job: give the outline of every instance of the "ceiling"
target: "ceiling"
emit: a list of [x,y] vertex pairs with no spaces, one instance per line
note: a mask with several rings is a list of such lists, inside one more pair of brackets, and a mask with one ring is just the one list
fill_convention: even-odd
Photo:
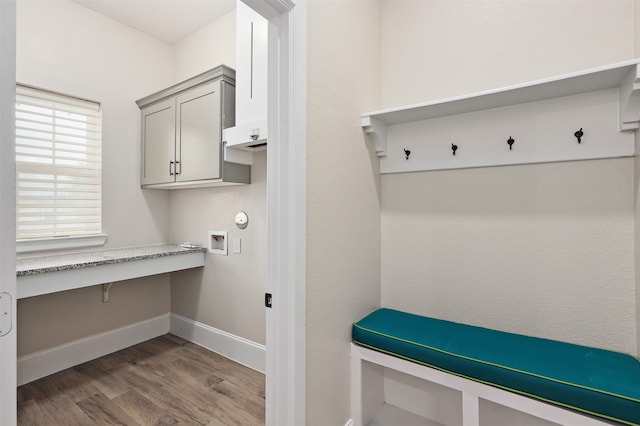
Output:
[[183,38],[234,9],[236,0],[71,0],[77,3],[168,43],[173,44]]

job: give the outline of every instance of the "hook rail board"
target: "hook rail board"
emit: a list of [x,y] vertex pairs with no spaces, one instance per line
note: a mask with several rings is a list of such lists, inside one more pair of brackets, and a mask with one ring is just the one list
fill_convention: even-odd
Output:
[[640,79],[638,61],[634,61],[561,77],[463,97],[364,114],[362,120],[362,127],[378,153],[381,173],[391,173],[579,160],[634,156],[634,132],[640,121]]

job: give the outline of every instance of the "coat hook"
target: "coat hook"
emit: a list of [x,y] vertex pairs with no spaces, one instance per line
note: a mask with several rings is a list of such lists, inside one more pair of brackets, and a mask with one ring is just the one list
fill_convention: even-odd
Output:
[[454,157],[456,153],[456,151],[458,148],[458,146],[452,143],[452,145],[451,147]]
[[512,146],[515,141],[512,137],[511,137],[511,135],[507,141],[508,145],[509,145],[509,149],[512,150]]
[[406,149],[404,149],[405,157],[406,160],[408,160],[410,155],[411,155],[411,151]]
[[581,138],[583,137],[584,133],[581,127],[579,130],[574,133],[574,135],[577,139],[578,143],[581,143]]

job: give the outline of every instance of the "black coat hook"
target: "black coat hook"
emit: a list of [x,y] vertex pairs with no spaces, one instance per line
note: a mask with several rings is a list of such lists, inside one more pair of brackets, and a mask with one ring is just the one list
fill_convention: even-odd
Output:
[[458,148],[458,146],[452,143],[451,148],[454,156],[456,155],[456,151]]
[[406,149],[404,149],[405,157],[406,160],[408,160],[410,155],[411,155],[411,151]]
[[577,139],[578,143],[581,143],[581,140],[584,135],[582,128],[579,129],[579,130],[574,133],[574,135]]
[[509,145],[509,149],[512,150],[512,146],[515,141],[512,137],[511,137],[511,135],[507,141],[508,145]]

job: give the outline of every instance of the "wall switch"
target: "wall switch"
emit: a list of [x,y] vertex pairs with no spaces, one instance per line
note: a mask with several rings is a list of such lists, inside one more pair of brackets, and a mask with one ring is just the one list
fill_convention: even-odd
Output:
[[241,239],[239,238],[233,238],[233,253],[236,254],[240,254],[241,252]]

